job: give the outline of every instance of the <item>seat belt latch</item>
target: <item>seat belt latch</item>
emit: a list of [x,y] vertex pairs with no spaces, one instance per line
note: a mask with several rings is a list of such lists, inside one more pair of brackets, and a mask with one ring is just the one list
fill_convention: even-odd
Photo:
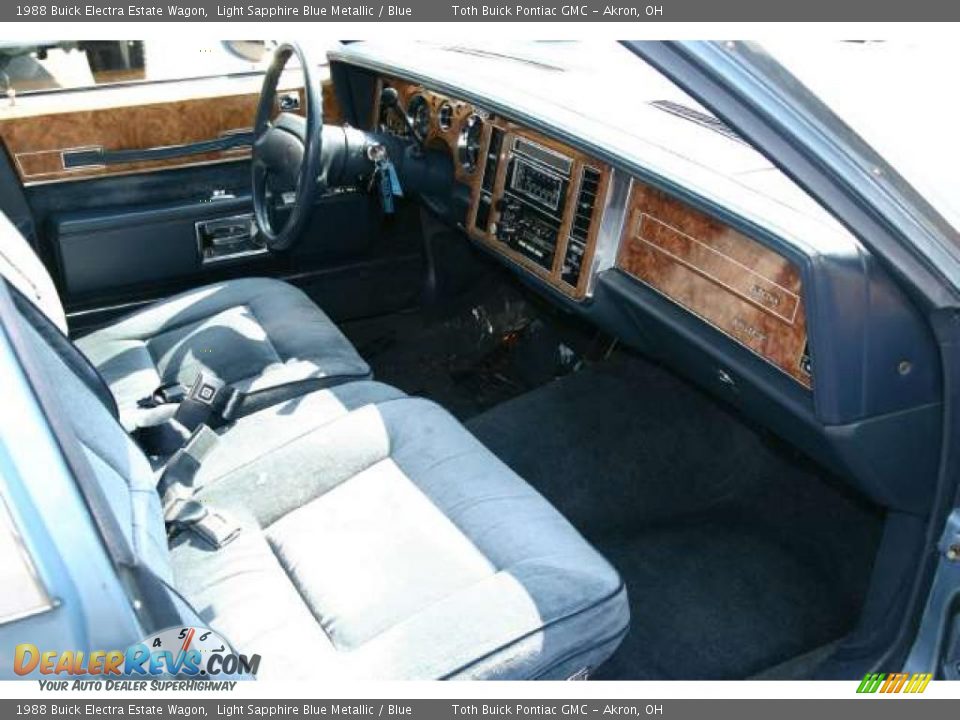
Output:
[[241,533],[241,526],[231,520],[225,515],[204,505],[200,502],[195,500],[185,500],[174,504],[171,509],[175,514],[167,519],[168,536],[172,539],[181,533],[187,531],[191,531],[215,549],[220,549],[236,538]]
[[219,435],[206,425],[200,424],[192,433],[184,445],[176,451],[167,464],[158,482],[157,489],[161,497],[165,499],[169,492],[175,488],[191,489],[195,476],[203,460],[219,442]]
[[137,401],[138,407],[146,409],[158,407],[167,404],[176,404],[181,403],[186,396],[187,392],[179,382],[171,382],[160,386],[149,396],[141,399]]

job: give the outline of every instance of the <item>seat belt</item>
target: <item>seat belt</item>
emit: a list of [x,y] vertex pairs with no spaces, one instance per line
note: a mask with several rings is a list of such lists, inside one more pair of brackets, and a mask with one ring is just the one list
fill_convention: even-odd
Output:
[[243,394],[225,383],[209,371],[200,371],[197,375],[192,385],[179,403],[173,419],[192,432],[203,424],[215,429],[234,420],[237,405]]
[[146,422],[135,429],[131,434],[143,450],[150,456],[158,459],[173,456],[193,440],[197,429],[219,427],[230,421],[237,392],[209,372],[199,372],[192,386],[186,391],[178,382],[162,386],[148,398],[141,399],[137,404],[142,408],[156,408],[165,405],[172,406],[176,403],[176,409],[166,416],[159,422]]
[[152,408],[167,404],[175,404],[181,402],[186,394],[186,389],[178,382],[172,382],[160,386],[151,396],[142,399],[137,402],[138,406],[142,408]]
[[195,498],[194,480],[203,460],[219,442],[219,436],[207,424],[199,424],[182,448],[176,451],[166,466],[158,482],[157,489],[162,501],[164,518],[169,540],[186,531],[191,531],[215,549],[220,549],[237,537],[242,527],[226,515]]
[[221,511],[212,508],[199,501],[193,500],[187,500],[177,505],[175,513],[171,518],[165,515],[168,531],[168,538],[172,540],[183,532],[188,531],[192,532],[216,550],[221,549],[235,539],[241,533],[242,527]]
[[183,446],[175,452],[166,465],[157,483],[157,490],[164,502],[165,513],[168,502],[168,495],[173,500],[173,493],[183,494],[186,490],[191,496],[195,477],[202,462],[219,442],[219,436],[212,429],[205,425],[200,425],[191,434]]
[[287,401],[297,399],[309,392],[325,389],[356,380],[368,379],[369,375],[345,375],[302,379],[250,392],[243,392],[225,383],[209,370],[203,370],[198,373],[192,385],[187,389],[175,382],[161,386],[149,397],[141,399],[137,404],[144,408],[153,408],[165,404],[179,404],[172,418],[192,433],[201,423],[215,429],[221,427],[253,413]]

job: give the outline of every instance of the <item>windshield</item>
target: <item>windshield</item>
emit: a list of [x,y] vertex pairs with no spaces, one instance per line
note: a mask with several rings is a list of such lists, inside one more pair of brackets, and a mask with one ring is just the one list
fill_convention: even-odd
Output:
[[764,43],[764,48],[824,102],[897,170],[956,230],[960,230],[960,143],[957,139],[957,120],[960,115],[960,99],[951,76],[960,63],[960,47],[929,43],[883,42],[814,42],[806,41]]

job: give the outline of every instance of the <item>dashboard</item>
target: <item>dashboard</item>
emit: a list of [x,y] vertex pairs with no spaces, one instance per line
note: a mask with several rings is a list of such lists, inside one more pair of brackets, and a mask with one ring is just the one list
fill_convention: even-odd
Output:
[[[881,505],[913,513],[925,508],[936,483],[942,412],[939,353],[926,322],[897,283],[860,242],[729,128],[680,100],[661,101],[656,83],[635,66],[630,92],[603,96],[601,86],[575,85],[573,73],[438,47],[360,43],[331,54],[331,71],[341,112],[350,124],[399,137],[411,158],[428,156],[448,168],[441,182],[414,192],[427,212],[463,233],[475,247],[504,264],[519,280],[562,310],[579,317],[681,375],[854,484]],[[394,88],[410,123],[379,103],[384,87]]]
[[799,271],[789,260],[731,227],[569,145],[465,101],[426,89],[423,85],[383,75],[377,81],[373,123],[381,130],[406,139],[411,131],[397,113],[380,105],[379,98],[384,87],[394,88],[414,130],[427,146],[444,145],[455,160],[455,177],[470,187],[470,203],[462,224],[471,238],[577,303],[590,299],[598,273],[615,266],[695,314],[808,389],[812,387],[812,371]]

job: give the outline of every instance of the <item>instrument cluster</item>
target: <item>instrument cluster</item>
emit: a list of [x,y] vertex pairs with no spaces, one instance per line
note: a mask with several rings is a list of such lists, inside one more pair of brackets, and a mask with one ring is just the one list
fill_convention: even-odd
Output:
[[375,126],[380,130],[401,138],[411,139],[409,128],[395,108],[381,106],[380,97],[384,88],[394,88],[398,96],[397,106],[405,112],[412,128],[424,144],[430,147],[445,147],[455,161],[457,179],[465,183],[473,176],[481,160],[482,146],[484,140],[485,114],[466,102],[428,90],[418,84],[398,79],[386,77],[379,79],[375,107]]
[[379,129],[411,140],[411,129],[426,148],[446,148],[453,160],[456,181],[471,186],[471,203],[463,225],[470,236],[549,283],[561,293],[581,301],[589,294],[597,235],[610,177],[609,168],[570,146],[497,115],[493,115],[464,101],[430,90],[417,83],[383,75],[377,82],[374,116]]

